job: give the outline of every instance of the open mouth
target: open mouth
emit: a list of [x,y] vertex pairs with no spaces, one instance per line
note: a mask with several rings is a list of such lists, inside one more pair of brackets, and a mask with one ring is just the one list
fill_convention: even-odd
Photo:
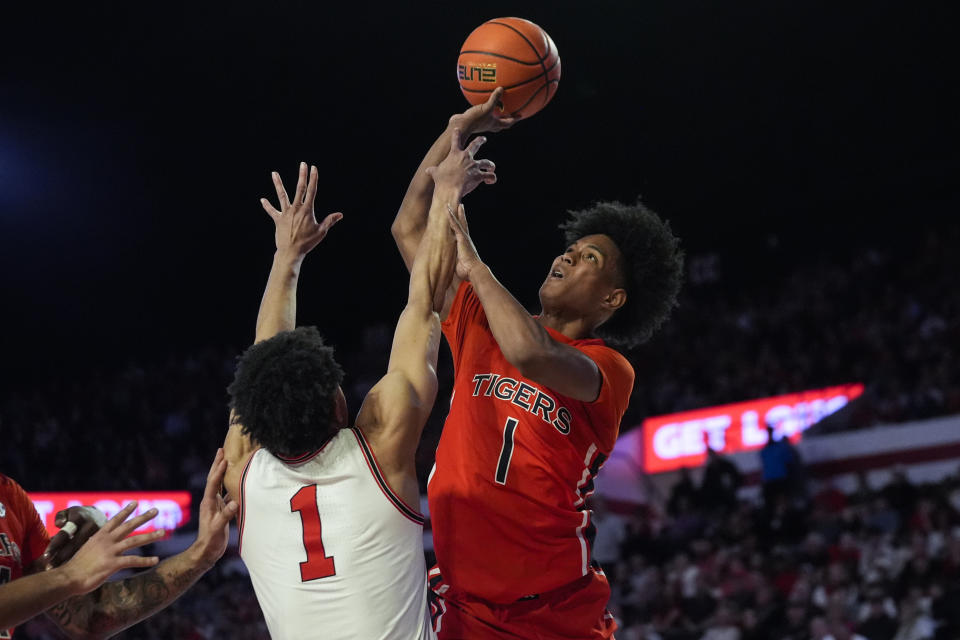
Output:
[[561,279],[564,277],[562,273],[561,272],[557,270],[553,270],[550,274],[551,279],[552,278]]

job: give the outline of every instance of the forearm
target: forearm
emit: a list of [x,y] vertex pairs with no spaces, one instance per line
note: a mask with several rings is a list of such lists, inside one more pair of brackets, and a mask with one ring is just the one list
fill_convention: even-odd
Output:
[[485,264],[480,263],[471,270],[469,279],[482,305],[492,333],[506,359],[522,372],[533,362],[549,354],[554,346],[554,342],[547,332],[508,291],[496,278]]
[[434,188],[434,182],[426,172],[428,168],[437,166],[446,158],[450,147],[450,136],[453,129],[453,125],[449,125],[432,145],[418,167],[408,187],[392,226],[391,231],[408,269],[412,271],[416,252],[427,226]]
[[455,210],[459,206],[460,193],[458,189],[440,186],[433,192],[426,227],[412,267],[409,288],[408,305],[421,307],[425,313],[430,311],[441,313],[455,272],[456,256],[456,243],[450,228],[448,208]]
[[20,578],[0,587],[0,636],[4,630],[19,625],[74,595],[77,591],[64,570],[54,569]]
[[124,580],[106,583],[91,593],[71,598],[51,608],[47,613],[71,638],[107,638],[156,613],[174,601],[195,583],[211,567],[191,548],[162,562],[153,569]]
[[274,256],[268,280],[261,302],[257,319],[255,343],[268,339],[284,331],[294,330],[296,323],[296,290],[303,257],[277,251]]

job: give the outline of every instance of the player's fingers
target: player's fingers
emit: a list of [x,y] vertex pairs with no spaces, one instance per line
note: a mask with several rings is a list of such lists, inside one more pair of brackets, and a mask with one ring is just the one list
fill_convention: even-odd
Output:
[[306,190],[305,202],[311,204],[312,204],[316,196],[318,180],[318,170],[316,166],[311,165],[309,175],[309,179]]
[[73,536],[73,541],[78,549],[81,546],[94,535],[98,532],[100,528],[94,520],[85,520],[81,525],[79,531]]
[[115,536],[120,538],[125,537],[144,524],[158,515],[158,511],[155,507],[125,522],[117,527],[114,532]]
[[273,171],[271,175],[274,183],[280,206],[280,210],[283,211],[289,207],[289,200],[288,195],[278,172]]
[[148,556],[124,555],[117,558],[116,571],[132,568],[145,568],[154,566],[159,563],[159,558],[156,556]]
[[494,162],[488,159],[481,159],[477,161],[477,168],[482,172],[495,172],[496,166]]
[[260,201],[261,205],[269,216],[274,219],[278,218],[281,214],[281,211],[277,210],[266,198],[261,198]]
[[120,553],[155,542],[160,539],[162,539],[166,532],[162,528],[149,533],[136,535],[125,538],[117,547]]
[[124,522],[129,515],[136,509],[138,502],[134,500],[129,503],[104,525],[102,530],[107,531],[111,531],[117,528],[120,524]]
[[484,184],[491,185],[496,183],[498,179],[496,174],[492,172],[485,172],[482,174],[482,180]]
[[299,168],[298,180],[293,201],[293,204],[297,205],[302,203],[307,184],[307,178],[308,170],[306,162],[301,162]]
[[491,94],[487,101],[483,106],[483,112],[487,114],[493,111],[495,107],[497,107],[501,100],[504,91],[503,87],[497,87]]
[[223,448],[218,448],[217,452],[208,474],[204,492],[203,501],[210,501],[218,492],[226,471],[227,465]]
[[472,159],[481,146],[487,141],[486,137],[482,136],[478,136],[471,141],[466,150],[470,158]]
[[62,530],[53,536],[45,551],[45,553],[51,562],[52,566],[58,566],[60,559],[60,554],[71,538],[67,531]]
[[55,517],[55,527],[62,528],[67,521],[68,517],[68,510],[64,510],[58,511]]
[[[51,564],[55,567],[59,566],[67,561],[94,535],[99,531],[99,527],[96,522],[90,519],[83,518],[80,522],[79,529],[72,529],[75,531],[72,535],[68,535],[68,530],[64,530],[58,533],[55,537],[60,536],[64,543],[58,546],[56,552],[50,551]],[[69,521],[67,524],[73,527],[77,526],[75,522]],[[51,544],[49,549],[55,546]]]
[[343,218],[343,214],[340,212],[334,212],[325,217],[320,226],[320,230],[325,234],[338,222]]
[[452,152],[459,151],[461,147],[461,128],[455,128],[452,133],[451,140],[451,146],[450,151]]
[[447,210],[449,215],[450,225],[459,242],[462,238],[465,232],[457,215],[454,211],[453,208],[447,205]]
[[236,502],[231,500],[219,511],[214,521],[214,526],[217,527],[224,526],[235,517],[239,509],[239,504]]

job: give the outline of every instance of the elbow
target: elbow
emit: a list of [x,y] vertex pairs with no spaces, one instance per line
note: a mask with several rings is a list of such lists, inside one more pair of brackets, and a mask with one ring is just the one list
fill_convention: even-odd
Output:
[[409,220],[405,220],[402,216],[398,215],[391,225],[391,234],[395,241],[402,241],[417,233],[418,229],[422,230],[423,226],[414,224]]
[[501,349],[507,361],[517,369],[524,378],[537,379],[545,366],[549,366],[550,358],[546,351],[538,346],[519,345],[513,348]]
[[403,223],[397,218],[392,224],[390,229],[392,237],[396,240],[400,240],[406,235]]

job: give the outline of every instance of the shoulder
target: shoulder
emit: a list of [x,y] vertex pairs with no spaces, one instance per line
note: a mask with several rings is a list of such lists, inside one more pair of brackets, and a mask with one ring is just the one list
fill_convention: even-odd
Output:
[[400,372],[388,372],[369,390],[357,415],[356,424],[368,435],[373,431],[405,421],[412,411],[430,411],[433,406],[421,406],[418,394],[408,377]]
[[368,392],[356,417],[355,424],[361,431],[384,463],[405,467],[408,458],[412,459],[407,450],[411,446],[416,447],[416,442],[410,442],[411,438],[419,441],[419,431],[411,429],[409,425],[422,425],[433,408],[432,404],[424,404],[416,389],[408,377],[398,372],[389,372]]
[[635,377],[635,373],[632,365],[626,357],[600,340],[591,339],[575,341],[571,345],[593,360],[599,370],[602,377],[601,398],[604,394],[604,388],[608,388],[618,396],[628,398],[632,391]]
[[22,486],[12,478],[6,475],[0,474],[0,493],[4,498],[8,505],[15,505],[19,507],[26,505],[30,505],[30,509],[33,509],[29,496]]

